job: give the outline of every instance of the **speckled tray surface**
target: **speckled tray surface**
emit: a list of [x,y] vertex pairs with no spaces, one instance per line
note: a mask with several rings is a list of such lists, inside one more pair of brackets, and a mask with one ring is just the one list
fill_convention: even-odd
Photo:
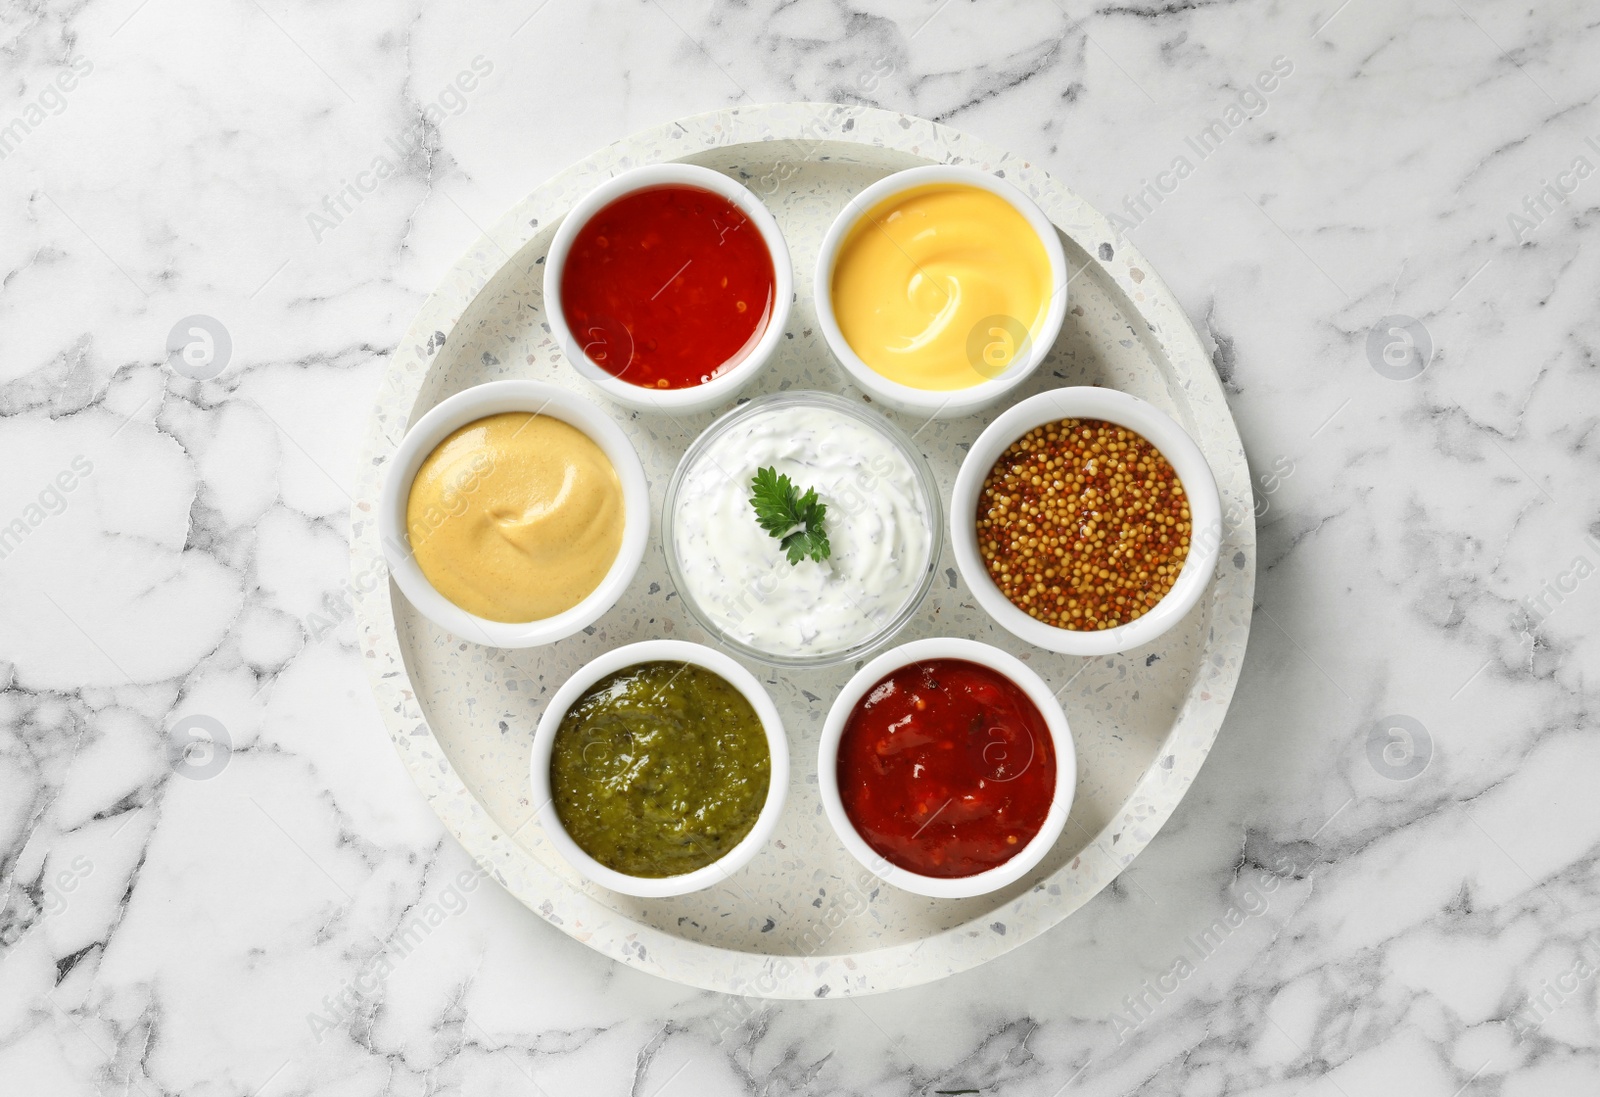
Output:
[[[724,111],[682,120],[611,145],[535,189],[458,262],[427,302],[394,355],[366,436],[351,524],[361,648],[395,747],[441,820],[504,887],[561,931],[624,963],[688,985],[741,994],[793,998],[869,993],[924,983],[977,965],[1020,945],[1064,919],[1111,881],[1154,836],[1188,789],[1217,734],[1238,677],[1251,617],[1256,551],[1248,468],[1221,388],[1191,323],[1162,282],[1097,212],[1041,169],[948,128],[913,117],[861,107],[787,104]],[[1226,519],[1216,578],[1198,607],[1174,630],[1137,652],[1088,660],[1034,650],[998,628],[963,588],[947,546],[932,593],[896,642],[939,634],[983,639],[1025,659],[1059,692],[1080,752],[1078,793],[1066,831],[1038,869],[998,895],[959,901],[926,900],[881,884],[850,859],[822,815],[814,770],[818,733],[832,698],[860,664],[785,673],[752,664],[784,716],[794,765],[789,800],[773,842],[724,886],[672,900],[630,899],[582,881],[544,839],[526,777],[533,732],[547,698],[576,668],[605,649],[643,639],[668,637],[710,642],[685,611],[670,581],[659,541],[661,495],[682,451],[716,415],[640,416],[607,404],[567,367],[544,322],[542,263],[557,222],[581,195],[620,170],[662,160],[692,161],[738,177],[766,201],[786,234],[795,267],[797,297],[786,341],[748,394],[808,388],[863,395],[848,384],[814,326],[812,271],[822,234],[850,196],[893,170],[926,163],[968,164],[1002,175],[1036,200],[1062,233],[1073,275],[1068,319],[1050,357],[1015,399],[1067,384],[1097,384],[1137,394],[1173,415],[1201,445],[1217,478]],[[572,388],[609,407],[637,447],[651,483],[653,538],[639,573],[616,607],[585,633],[550,647],[508,652],[464,642],[431,626],[386,581],[374,515],[387,464],[407,427],[439,401],[469,386],[501,378],[537,378]],[[922,447],[947,497],[962,455],[993,415],[928,423],[889,413]]]

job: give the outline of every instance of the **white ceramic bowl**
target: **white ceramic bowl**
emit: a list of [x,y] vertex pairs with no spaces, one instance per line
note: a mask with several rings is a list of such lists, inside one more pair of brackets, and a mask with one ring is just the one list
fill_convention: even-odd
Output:
[[[828,820],[850,854],[865,868],[894,887],[931,898],[967,898],[998,890],[1022,878],[1044,858],[1063,830],[1074,798],[1077,778],[1075,746],[1064,712],[1048,685],[1029,667],[1010,654],[978,641],[953,638],[928,638],[898,646],[870,661],[847,682],[831,707],[821,733],[818,757],[819,794]],[[929,877],[895,865],[871,848],[855,828],[843,806],[838,786],[837,761],[842,734],[856,704],[883,678],[907,665],[939,659],[962,660],[988,667],[1016,683],[1034,703],[1046,722],[1054,749],[1057,773],[1054,795],[1044,823],[1031,841],[1006,862],[983,872],[963,877]]]
[[[637,411],[685,414],[708,410],[731,401],[764,367],[783,338],[794,296],[792,264],[786,243],[772,213],[751,191],[730,177],[708,168],[682,163],[662,163],[630,169],[601,184],[572,207],[555,234],[545,260],[543,289],[546,315],[553,334],[574,369],[611,400]],[[772,311],[763,334],[742,360],[708,383],[684,389],[653,389],[628,383],[593,363],[567,323],[561,304],[560,287],[568,255],[576,235],[601,209],[629,193],[665,185],[690,186],[713,192],[739,208],[759,231],[773,260],[774,278]]]
[[[1201,450],[1177,423],[1145,401],[1115,390],[1093,387],[1065,387],[1038,394],[1006,410],[976,439],[961,465],[952,490],[950,510],[950,542],[961,574],[981,606],[1003,627],[1020,638],[1047,650],[1081,656],[1095,656],[1136,649],[1170,629],[1195,606],[1214,573],[1222,533],[1220,500],[1214,477]],[[1065,418],[1099,419],[1135,430],[1163,453],[1184,486],[1191,514],[1191,547],[1173,587],[1149,612],[1127,624],[1099,631],[1061,629],[1036,620],[1011,603],[992,580],[980,556],[976,527],[977,504],[985,479],[1004,451],[1032,428]]]
[[[574,869],[594,883],[624,894],[649,898],[676,896],[700,890],[720,882],[750,862],[774,832],[785,803],[789,780],[788,744],[779,713],[759,681],[731,657],[706,646],[685,641],[657,640],[630,644],[607,652],[582,667],[555,692],[541,717],[534,738],[530,768],[532,796],[547,838]],[[604,866],[582,850],[563,828],[553,800],[549,774],[552,752],[559,725],[573,703],[600,679],[628,667],[658,661],[691,663],[716,673],[739,690],[750,701],[765,731],[770,755],[770,782],[765,802],[751,831],[722,858],[695,871],[675,876],[654,878],[630,876]]]
[[[498,648],[525,648],[558,641],[593,623],[614,604],[632,580],[642,559],[650,528],[648,486],[640,459],[629,441],[611,417],[582,396],[546,383],[526,380],[508,380],[484,383],[451,396],[424,414],[406,434],[392,459],[379,501],[378,525],[390,573],[406,598],[431,621],[462,639]],[[598,445],[613,465],[622,486],[625,524],[619,552],[599,586],[575,607],[553,617],[522,623],[492,621],[469,612],[447,599],[427,579],[411,551],[406,525],[406,508],[412,483],[422,463],[451,432],[478,419],[505,412],[530,412],[552,416],[578,428]]]
[[[819,326],[830,349],[854,383],[885,404],[901,412],[932,418],[953,418],[969,415],[991,406],[1028,378],[1048,355],[1060,331],[1068,304],[1066,258],[1056,229],[1039,207],[1013,186],[988,173],[965,167],[933,165],[899,171],[866,188],[849,202],[824,235],[816,267],[814,294]],[[969,388],[945,391],[919,389],[890,380],[869,367],[852,349],[839,328],[832,303],[831,288],[838,250],[862,217],[885,200],[902,192],[931,184],[963,184],[987,190],[1008,202],[1029,222],[1043,244],[1051,268],[1052,296],[1043,326],[1030,339],[1027,353],[1014,359],[1003,373]]]

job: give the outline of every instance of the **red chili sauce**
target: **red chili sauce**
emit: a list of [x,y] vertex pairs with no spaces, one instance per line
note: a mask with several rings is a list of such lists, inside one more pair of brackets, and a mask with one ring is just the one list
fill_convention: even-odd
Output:
[[772,258],[758,229],[738,207],[711,191],[692,186],[664,185],[628,194],[603,207],[575,236],[561,279],[561,306],[568,325],[592,362],[614,376],[646,388],[679,389],[704,384],[741,360],[762,336],[772,311],[775,278]]
[[965,877],[996,867],[1017,854],[1043,826],[1055,793],[1056,767],[1051,736],[1040,710],[1014,681],[988,668],[965,660],[943,659],[909,665],[884,678],[857,704],[846,725],[839,748],[837,775],[844,810],[866,843],[893,864],[928,877]]

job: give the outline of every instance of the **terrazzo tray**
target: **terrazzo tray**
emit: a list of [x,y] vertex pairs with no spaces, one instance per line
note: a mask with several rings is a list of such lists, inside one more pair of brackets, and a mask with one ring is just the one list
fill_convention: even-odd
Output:
[[[1031,940],[1085,904],[1149,843],[1187,790],[1214,741],[1238,678],[1251,616],[1256,547],[1248,468],[1221,388],[1195,330],[1163,283],[1099,213],[1038,167],[931,121],[867,108],[790,104],[722,111],[679,121],[611,145],[538,187],[461,258],[426,304],[393,356],[366,434],[352,519],[352,548],[360,647],[395,748],[443,823],[495,879],[551,925],[622,963],[692,986],[762,997],[801,998],[863,994],[920,984],[978,965]],[[527,777],[533,731],[547,699],[583,662],[617,645],[660,637],[712,642],[689,618],[668,576],[658,530],[662,493],[683,450],[716,415],[637,415],[605,403],[567,366],[544,321],[542,262],[558,221],[580,196],[620,170],[665,159],[702,164],[737,177],[766,201],[785,232],[794,261],[797,298],[784,343],[747,394],[818,388],[864,399],[845,379],[816,330],[811,274],[822,234],[850,196],[892,171],[929,162],[972,165],[1002,176],[1031,196],[1062,232],[1072,275],[1069,313],[1052,355],[1013,399],[1063,385],[1093,384],[1121,389],[1155,403],[1188,429],[1209,460],[1223,499],[1224,533],[1215,580],[1189,617],[1151,645],[1122,655],[1083,660],[1030,648],[993,624],[960,581],[947,545],[923,609],[892,642],[937,635],[978,638],[1019,655],[1059,692],[1080,751],[1077,794],[1065,833],[1035,871],[996,895],[957,901],[927,900],[879,883],[849,857],[822,815],[814,766],[819,732],[830,702],[859,664],[786,673],[752,664],[787,723],[793,769],[788,803],[773,842],[723,886],[672,900],[631,899],[586,883],[557,856],[538,824]],[[653,530],[643,565],[620,602],[593,627],[551,647],[511,651],[465,643],[426,622],[386,579],[375,516],[380,487],[403,431],[437,402],[469,386],[500,378],[536,378],[579,390],[610,409],[636,445],[651,483]],[[889,413],[926,453],[946,497],[965,449],[994,415],[930,422]]]

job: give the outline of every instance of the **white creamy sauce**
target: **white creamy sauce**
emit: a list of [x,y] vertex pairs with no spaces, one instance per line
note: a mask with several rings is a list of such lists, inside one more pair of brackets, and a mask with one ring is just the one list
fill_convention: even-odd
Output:
[[[918,587],[930,563],[931,521],[917,473],[890,440],[848,414],[825,407],[787,406],[756,413],[714,441],[687,472],[678,492],[675,549],[689,595],[726,634],[761,650],[789,657],[839,652],[869,637],[898,614]],[[778,539],[761,529],[750,501],[752,478],[764,466],[788,476],[800,493],[813,488],[827,508],[824,525],[832,549],[822,564],[806,558],[791,567]]]

